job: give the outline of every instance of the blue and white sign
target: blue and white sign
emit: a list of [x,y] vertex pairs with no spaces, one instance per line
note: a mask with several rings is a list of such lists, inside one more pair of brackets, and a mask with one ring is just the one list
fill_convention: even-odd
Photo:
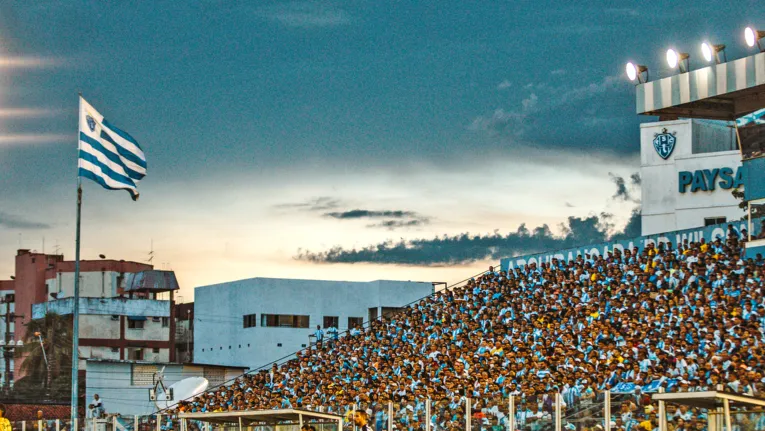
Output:
[[656,134],[653,143],[655,149],[657,153],[662,159],[667,160],[671,155],[675,147],[676,142],[676,138],[674,133],[669,133],[666,128],[663,129],[661,134]]
[[[608,252],[618,249],[622,252],[626,249],[631,250],[636,247],[640,252],[649,244],[654,244],[671,242],[674,248],[683,241],[698,242],[702,238],[709,242],[719,237],[724,240],[728,235],[727,230],[728,224],[732,225],[737,234],[741,235],[741,231],[747,228],[747,221],[738,221],[703,227],[658,234],[637,237],[629,239],[581,246],[574,248],[546,252],[501,259],[501,270],[506,271],[531,264],[551,263],[553,258],[565,262],[574,260],[580,255],[584,257],[607,256]],[[758,235],[760,229],[760,221],[753,219],[751,236]]]

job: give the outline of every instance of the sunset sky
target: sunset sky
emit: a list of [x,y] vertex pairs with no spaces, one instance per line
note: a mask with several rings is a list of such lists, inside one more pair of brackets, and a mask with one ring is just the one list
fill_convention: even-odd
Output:
[[551,240],[571,233],[579,218],[609,235],[623,230],[639,201],[639,123],[656,119],[635,116],[634,88],[623,75],[623,63],[632,60],[649,66],[652,79],[670,75],[662,59],[670,45],[695,53],[702,39],[728,44],[728,59],[744,56],[742,30],[749,22],[757,2],[608,2],[515,1],[511,2],[264,1],[130,2],[75,1],[4,2],[0,7],[0,279],[10,278],[17,247],[59,252],[74,258],[76,170],[77,95],[78,91],[111,122],[131,133],[145,150],[149,168],[137,203],[125,192],[108,191],[84,179],[82,256],[146,261],[153,241],[156,267],[176,270],[185,300],[192,300],[195,286],[252,277],[360,280],[390,279],[457,282],[499,261],[500,256],[542,250],[516,232],[523,223],[530,231],[547,223]]

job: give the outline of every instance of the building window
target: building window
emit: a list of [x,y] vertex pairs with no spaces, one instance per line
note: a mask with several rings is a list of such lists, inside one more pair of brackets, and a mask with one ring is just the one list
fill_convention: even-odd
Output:
[[348,317],[348,329],[354,328],[358,327],[359,329],[363,324],[363,318],[361,317]]
[[133,360],[140,361],[144,359],[144,353],[142,348],[138,348],[132,349],[128,348],[128,360]]
[[162,327],[165,328],[169,327],[170,318],[168,317],[163,317],[161,318],[162,322]]
[[128,328],[131,329],[144,329],[144,326],[145,320],[135,320],[129,319],[128,322]]
[[331,327],[338,328],[339,318],[338,316],[324,316],[323,319],[323,326],[325,329]]
[[248,315],[244,315],[243,318],[243,328],[247,328],[256,327],[256,314],[250,314]]
[[309,316],[305,315],[288,315],[266,314],[261,314],[261,326],[266,327],[300,328],[309,328]]
[[153,348],[153,353],[155,354],[159,354],[160,352],[160,348]]
[[704,224],[705,226],[709,226],[726,223],[727,219],[726,217],[709,217],[704,219]]
[[119,353],[120,351],[121,350],[117,347],[113,347],[112,349],[111,347],[111,351],[114,353]]

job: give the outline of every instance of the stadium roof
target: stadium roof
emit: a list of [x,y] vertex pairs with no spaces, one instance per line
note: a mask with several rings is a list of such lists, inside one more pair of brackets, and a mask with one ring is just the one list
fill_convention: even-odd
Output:
[[701,118],[724,120],[732,120],[765,107],[765,53],[759,53],[748,57],[640,84],[636,88],[636,109],[638,114],[668,117]]
[[756,406],[765,407],[765,399],[758,398],[750,396],[719,391],[701,391],[697,392],[685,392],[659,393],[653,394],[653,400],[669,402],[673,404],[686,405],[691,407],[713,409],[724,406],[724,401]]
[[302,425],[303,420],[317,420],[342,421],[343,417],[338,415],[297,409],[277,409],[272,410],[236,411],[212,413],[188,413],[186,412],[178,414],[180,419],[186,419],[197,420],[205,422],[222,423],[237,423],[241,417],[243,424],[248,424],[254,422],[271,424],[288,422]]

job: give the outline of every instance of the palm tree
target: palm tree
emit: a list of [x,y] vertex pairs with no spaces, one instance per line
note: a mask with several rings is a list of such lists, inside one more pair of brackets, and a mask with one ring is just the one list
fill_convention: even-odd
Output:
[[[21,367],[22,372],[28,375],[32,381],[41,381],[43,387],[48,388],[51,382],[61,375],[70,373],[72,364],[72,323],[71,316],[63,316],[53,313],[47,313],[44,318],[33,320],[27,324],[25,344],[21,352],[23,359]],[[41,335],[48,363],[46,364],[39,338],[36,334]]]

